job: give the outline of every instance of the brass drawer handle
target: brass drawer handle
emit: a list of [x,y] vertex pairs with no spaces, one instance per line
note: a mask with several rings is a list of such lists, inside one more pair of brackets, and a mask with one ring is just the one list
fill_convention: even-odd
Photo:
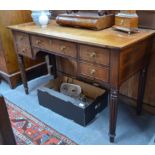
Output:
[[92,58],[95,58],[96,57],[96,53],[94,52],[90,54],[91,59]]
[[95,73],[96,72],[95,69],[92,69],[90,72],[91,75],[93,76]]
[[24,48],[20,51],[23,53],[25,53],[26,49]]
[[66,48],[66,46],[62,45],[60,48],[61,51],[64,51]]
[[20,39],[21,41],[24,40],[24,36],[21,36]]
[[41,41],[40,40],[36,40],[36,43],[37,45],[41,43]]

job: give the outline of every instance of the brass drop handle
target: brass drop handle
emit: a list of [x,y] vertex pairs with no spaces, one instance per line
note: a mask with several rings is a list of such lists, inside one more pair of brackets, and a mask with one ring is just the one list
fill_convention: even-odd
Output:
[[40,40],[36,40],[36,44],[40,44],[42,42]]
[[21,36],[20,38],[21,42],[24,38],[24,36]]
[[94,52],[90,54],[91,59],[92,58],[95,58],[96,57],[96,53]]
[[62,45],[60,48],[61,51],[64,51],[66,48],[66,46]]
[[92,69],[90,72],[91,75],[94,75],[96,71],[94,70],[96,69]]
[[22,53],[25,53],[26,49],[24,48],[22,48],[21,52],[22,50]]

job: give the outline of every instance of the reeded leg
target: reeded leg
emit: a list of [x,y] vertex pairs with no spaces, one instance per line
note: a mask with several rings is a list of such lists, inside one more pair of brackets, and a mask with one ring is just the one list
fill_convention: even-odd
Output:
[[25,70],[24,59],[22,55],[18,55],[18,60],[19,66],[21,73],[22,80],[24,87],[26,95],[27,94],[30,93],[28,91],[28,87],[26,74]]
[[136,111],[137,109],[137,114],[141,114],[142,110],[143,101],[144,95],[145,86],[147,71],[147,67],[143,68],[140,72],[139,79],[138,91],[137,104],[137,108]]
[[115,134],[116,128],[117,115],[118,107],[118,99],[119,91],[114,89],[113,88],[110,92],[109,97],[109,108],[110,112],[109,123],[109,138],[110,142],[114,142],[114,140],[116,133]]

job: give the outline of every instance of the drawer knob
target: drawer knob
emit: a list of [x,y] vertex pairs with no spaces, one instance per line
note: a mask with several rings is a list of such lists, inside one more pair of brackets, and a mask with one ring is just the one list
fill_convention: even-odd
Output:
[[92,58],[95,58],[96,57],[96,53],[94,52],[90,54],[91,59]]
[[20,51],[23,53],[25,53],[26,49],[24,48]]
[[90,72],[91,75],[94,75],[96,71],[94,70],[96,69],[92,69]]
[[60,50],[63,51],[66,49],[66,45],[65,47],[64,45],[60,47]]
[[20,38],[21,42],[24,38],[24,36],[21,36]]
[[42,42],[40,40],[36,40],[36,44],[40,44]]

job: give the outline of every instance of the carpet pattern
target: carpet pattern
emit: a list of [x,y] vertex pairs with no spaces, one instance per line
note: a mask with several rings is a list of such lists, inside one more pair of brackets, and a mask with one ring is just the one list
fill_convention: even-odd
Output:
[[77,144],[65,136],[61,134],[54,129],[50,127],[33,116],[20,108],[13,104],[8,101],[6,101],[9,115],[11,122],[16,141],[18,145],[59,145],[74,145]]
[[[21,108],[36,117],[40,120],[69,138],[75,142],[80,145],[110,145],[108,134],[109,116],[109,109],[105,108],[97,117],[97,118],[86,127],[81,126],[78,124],[57,114],[50,110],[39,105],[37,94],[37,89],[44,85],[54,77],[48,75],[40,77],[28,82],[30,92],[27,96],[24,91],[23,84],[14,89],[10,89],[9,85],[6,82],[2,81],[0,85],[0,92],[7,100]],[[116,134],[115,145],[143,145],[154,144],[155,136],[155,116],[149,115],[151,114],[144,113],[140,116],[137,116],[134,108],[119,101],[118,113],[117,126]]]

